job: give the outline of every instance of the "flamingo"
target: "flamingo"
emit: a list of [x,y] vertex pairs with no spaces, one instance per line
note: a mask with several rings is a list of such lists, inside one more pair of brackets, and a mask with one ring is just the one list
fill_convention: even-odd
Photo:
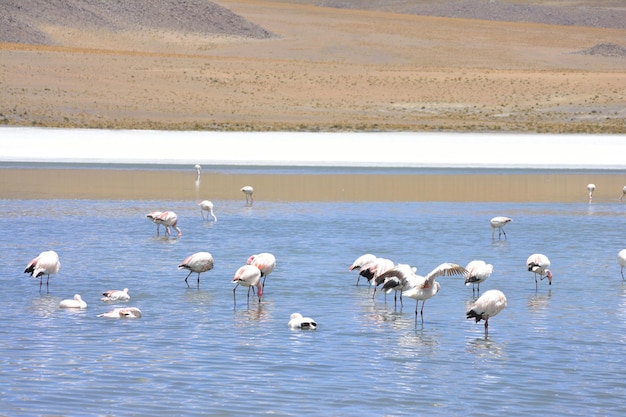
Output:
[[357,279],[356,286],[358,286],[359,282],[361,276],[363,276],[369,281],[374,277],[370,276],[363,275],[367,274],[366,270],[362,270],[362,267],[367,264],[373,262],[376,258],[376,256],[368,253],[360,256],[355,260],[349,268],[349,271],[356,270],[360,272]]
[[476,323],[484,319],[485,337],[488,335],[488,322],[489,318],[494,316],[501,312],[507,305],[507,300],[504,294],[498,290],[493,289],[487,291],[472,304],[466,314],[467,319],[474,318]]
[[383,282],[383,279],[377,282],[377,278],[381,275],[394,267],[394,262],[389,259],[385,258],[376,257],[374,260],[362,266],[360,270],[360,276],[367,278],[370,285],[375,284],[375,288]]
[[311,330],[315,330],[317,327],[317,323],[311,318],[307,317],[303,317],[301,313],[295,312],[290,315],[290,320],[287,325],[291,328],[307,329]]
[[249,299],[250,289],[256,287],[258,299],[260,303],[263,292],[263,287],[260,280],[261,276],[261,270],[257,266],[248,264],[247,265],[241,266],[236,272],[232,280],[232,282],[236,284],[233,291],[234,302],[236,306],[236,290],[239,285],[242,285],[248,287],[248,293],[247,298],[249,304]]
[[589,198],[589,202],[592,202],[593,194],[596,188],[595,184],[591,183],[587,185],[587,189],[589,193],[588,196]]
[[551,285],[552,278],[552,274],[549,268],[551,264],[547,256],[540,254],[533,254],[527,259],[526,263],[528,270],[533,272],[535,277],[536,287],[537,289],[537,275],[538,273],[542,281],[546,277],[549,281],[549,285]]
[[500,216],[496,216],[491,219],[490,222],[492,229],[492,239],[494,239],[495,228],[496,229],[498,229],[499,233],[499,240],[502,233],[503,235],[504,233],[505,239],[507,238],[506,234],[504,230],[504,226],[508,223],[512,221],[512,219],[508,217]]
[[130,300],[129,289],[127,288],[122,289],[124,290],[108,290],[106,291],[102,294],[104,297],[100,299],[103,301],[126,301]]
[[149,213],[145,216],[151,221],[157,224],[157,236],[159,235],[160,225],[160,223],[157,223],[155,220],[156,217],[162,214],[162,212],[160,211],[154,211]]
[[262,286],[264,289],[264,284],[267,276],[272,272],[273,272],[276,266],[276,260],[274,255],[270,253],[261,253],[252,255],[247,259],[247,264],[256,266],[261,272],[261,276],[263,279]]
[[196,171],[198,179],[200,177],[201,173],[201,165],[197,164],[194,167]]
[[87,306],[86,302],[84,302],[79,294],[75,294],[73,298],[74,299],[70,299],[62,300],[59,305],[60,308],[78,308],[83,309],[87,307]]
[[28,273],[35,278],[40,278],[40,289],[42,285],[43,276],[47,275],[46,285],[48,286],[50,276],[59,272],[61,266],[58,255],[55,251],[51,250],[42,252],[36,257],[29,262],[24,271],[24,273]]
[[[209,215],[213,217],[214,221],[217,222],[217,218],[213,210],[214,206],[212,202],[208,200],[204,200],[198,203],[201,209],[201,214],[204,221],[204,212],[205,211],[209,212]],[[206,219],[207,221],[208,219],[208,214]]]
[[400,293],[401,306],[403,306],[402,296],[402,292],[410,289],[413,285],[417,285],[419,279],[416,273],[416,268],[406,264],[399,264],[388,270],[376,278],[376,281],[382,281],[382,290],[387,294],[392,291],[395,291],[394,298],[394,309],[397,305],[397,293]]
[[119,318],[142,318],[142,313],[140,309],[135,307],[124,307],[122,308],[116,308],[106,313],[99,314],[98,317]]
[[166,233],[169,237],[170,233],[170,226],[178,232],[178,237],[182,236],[182,233],[180,229],[177,225],[177,216],[175,212],[171,211],[165,211],[155,217],[154,220],[155,223],[165,225]]
[[240,191],[244,193],[246,198],[246,203],[250,205],[252,205],[254,201],[253,196],[254,190],[252,186],[245,186],[241,188]]
[[623,187],[621,198],[620,196],[619,201],[622,202],[624,197],[625,195],[626,197],[626,186]]
[[623,279],[624,279],[624,275],[623,271],[626,266],[626,249],[622,249],[618,254],[618,262],[621,268],[621,274]]
[[186,269],[190,271],[188,275],[186,276],[185,281],[189,287],[188,281],[187,280],[191,273],[195,272],[198,274],[197,281],[197,285],[199,289],[200,278],[200,274],[209,270],[213,269],[214,265],[214,260],[212,255],[208,252],[198,252],[191,255],[186,258],[178,265],[178,269]]
[[465,286],[472,284],[473,292],[474,294],[474,286],[477,285],[478,294],[480,292],[480,283],[484,281],[489,278],[493,271],[493,265],[488,264],[481,260],[474,260],[469,262],[465,268],[468,272],[465,282]]
[[414,281],[408,290],[403,291],[402,295],[416,300],[415,319],[417,324],[417,318],[419,301],[422,300],[422,306],[420,313],[423,325],[423,312],[425,301],[436,295],[440,289],[440,284],[434,280],[440,276],[462,275],[466,275],[467,271],[459,265],[452,263],[442,263],[424,277],[417,275]]

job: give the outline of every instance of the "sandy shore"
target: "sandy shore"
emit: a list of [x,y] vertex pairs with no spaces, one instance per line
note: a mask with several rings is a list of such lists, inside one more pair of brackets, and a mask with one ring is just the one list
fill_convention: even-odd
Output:
[[276,35],[269,39],[252,40],[233,37],[203,37],[177,32],[93,31],[60,26],[45,27],[46,32],[59,46],[46,46],[9,43],[0,44],[3,86],[0,90],[0,122],[11,125],[70,127],[224,130],[352,131],[356,130],[561,132],[626,133],[626,59],[577,53],[601,43],[623,44],[626,34],[624,29],[601,28],[430,17],[371,10],[336,9],[284,2],[237,0],[225,0],[218,3]]

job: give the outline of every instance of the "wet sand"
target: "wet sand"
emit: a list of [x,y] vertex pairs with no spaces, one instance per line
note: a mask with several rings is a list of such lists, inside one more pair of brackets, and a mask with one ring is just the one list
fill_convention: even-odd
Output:
[[595,201],[618,201],[626,181],[626,175],[616,172],[578,172],[569,173],[562,171],[533,173],[505,172],[501,174],[485,173],[478,170],[474,173],[447,171],[443,173],[391,174],[351,174],[271,173],[203,172],[198,182],[193,171],[131,169],[3,168],[0,178],[0,199],[38,199],[177,200],[245,200],[240,188],[246,184],[255,187],[255,204],[261,204],[265,201],[403,201],[516,202],[587,202],[587,183],[596,183]]

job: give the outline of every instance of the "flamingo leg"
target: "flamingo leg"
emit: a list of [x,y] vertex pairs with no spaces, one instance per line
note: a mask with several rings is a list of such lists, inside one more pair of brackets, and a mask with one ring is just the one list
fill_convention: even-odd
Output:
[[423,300],[422,305],[422,307],[420,311],[421,319],[423,325],[424,320],[423,317],[423,311],[425,303],[425,300]]
[[621,267],[621,274],[624,281],[624,272],[623,274],[624,267]]
[[200,273],[198,273],[197,282],[197,286],[199,289],[200,279]]
[[193,271],[190,271],[186,278],[185,277],[185,281],[189,288],[189,285],[187,280],[189,276],[190,276]]
[[488,335],[488,316],[485,320],[484,329],[485,327],[485,337],[489,336]]
[[233,289],[234,305],[235,307],[236,305],[236,290],[239,285],[240,284],[236,284],[236,285]]
[[263,290],[264,288],[265,281],[266,277],[266,274],[262,273],[263,280],[262,285]]

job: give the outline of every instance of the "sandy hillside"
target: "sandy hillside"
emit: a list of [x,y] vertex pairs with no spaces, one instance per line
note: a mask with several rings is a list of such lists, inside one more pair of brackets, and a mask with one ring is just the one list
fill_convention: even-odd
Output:
[[626,21],[626,5],[617,1],[578,2],[504,1],[473,1],[482,7],[467,8],[467,1],[442,1],[437,11],[427,2],[338,1],[332,2],[258,0],[162,2],[153,10],[148,2],[135,2],[149,8],[136,15],[129,9],[92,9],[101,2],[89,1],[46,2],[53,9],[36,13],[22,13],[24,6],[38,1],[29,0],[8,11],[13,1],[3,2],[0,21],[22,29],[9,31],[15,37],[0,32],[0,122],[11,125],[181,129],[258,130],[412,130],[596,132],[626,133],[626,29],[618,23]]

